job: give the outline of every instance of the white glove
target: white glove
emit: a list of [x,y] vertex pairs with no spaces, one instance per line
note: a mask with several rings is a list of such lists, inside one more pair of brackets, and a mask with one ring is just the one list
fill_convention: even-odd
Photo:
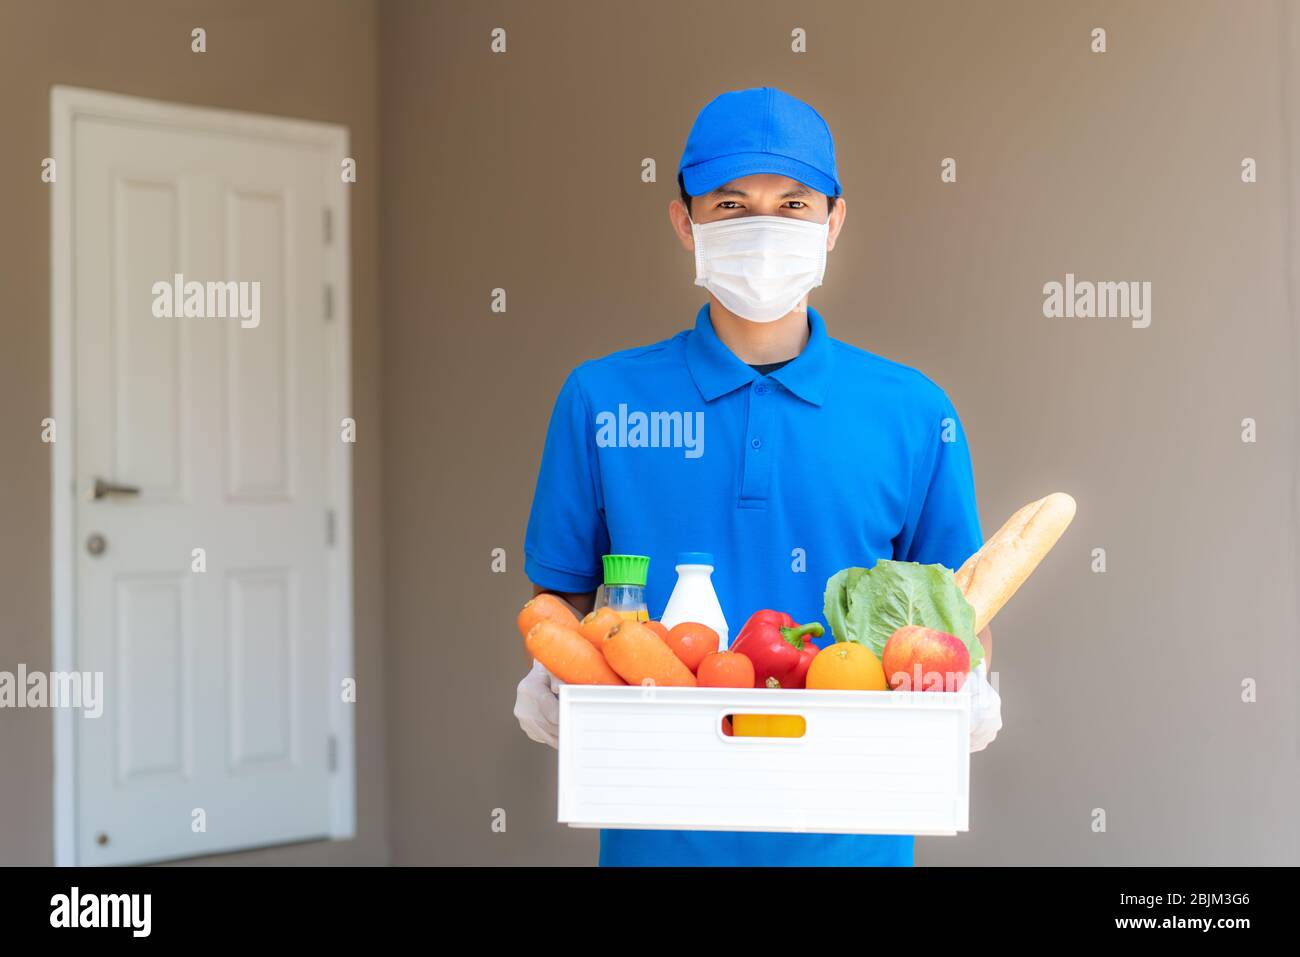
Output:
[[533,666],[517,686],[517,696],[514,713],[526,735],[534,741],[558,748],[558,690],[562,682],[556,678],[538,661],[534,660]]
[[982,750],[994,740],[1002,726],[1000,694],[987,682],[987,662],[981,661],[980,665],[971,672],[962,689],[969,689],[972,696],[970,735],[970,749],[972,753]]

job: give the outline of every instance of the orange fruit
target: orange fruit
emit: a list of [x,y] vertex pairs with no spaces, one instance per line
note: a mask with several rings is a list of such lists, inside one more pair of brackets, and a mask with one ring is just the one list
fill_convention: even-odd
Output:
[[856,690],[882,691],[889,689],[881,662],[867,646],[853,642],[839,642],[826,647],[815,656],[807,672],[806,685],[808,689]]

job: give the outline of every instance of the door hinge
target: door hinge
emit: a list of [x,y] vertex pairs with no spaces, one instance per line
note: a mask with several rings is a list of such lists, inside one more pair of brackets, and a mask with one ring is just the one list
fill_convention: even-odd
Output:
[[331,244],[333,240],[333,222],[332,209],[327,207],[322,209],[323,215],[323,241],[327,244]]
[[336,515],[333,509],[326,510],[326,545],[333,546],[336,540]]
[[337,771],[338,755],[337,739],[336,735],[331,734],[328,738],[327,749],[327,767],[329,772],[333,773]]
[[334,292],[332,284],[325,284],[323,288],[323,307],[326,321],[334,319]]

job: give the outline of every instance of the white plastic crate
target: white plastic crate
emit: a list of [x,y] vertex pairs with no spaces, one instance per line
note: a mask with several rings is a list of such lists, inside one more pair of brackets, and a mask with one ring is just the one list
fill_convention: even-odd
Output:
[[[838,833],[938,835],[968,830],[970,692],[879,692],[690,688],[659,688],[564,685],[560,690],[558,821],[577,827],[787,831]],[[802,715],[806,733],[800,738],[729,737],[722,733],[722,717],[733,713]]]

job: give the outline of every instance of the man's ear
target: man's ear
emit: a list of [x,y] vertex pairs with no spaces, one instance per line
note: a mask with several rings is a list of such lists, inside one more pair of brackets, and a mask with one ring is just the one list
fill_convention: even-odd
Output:
[[828,222],[827,251],[833,250],[840,231],[845,221],[847,211],[845,199],[841,196],[837,199],[834,209],[829,213]]
[[694,253],[694,243],[691,219],[684,203],[679,199],[674,199],[669,203],[668,211],[670,222],[683,248],[688,252]]

